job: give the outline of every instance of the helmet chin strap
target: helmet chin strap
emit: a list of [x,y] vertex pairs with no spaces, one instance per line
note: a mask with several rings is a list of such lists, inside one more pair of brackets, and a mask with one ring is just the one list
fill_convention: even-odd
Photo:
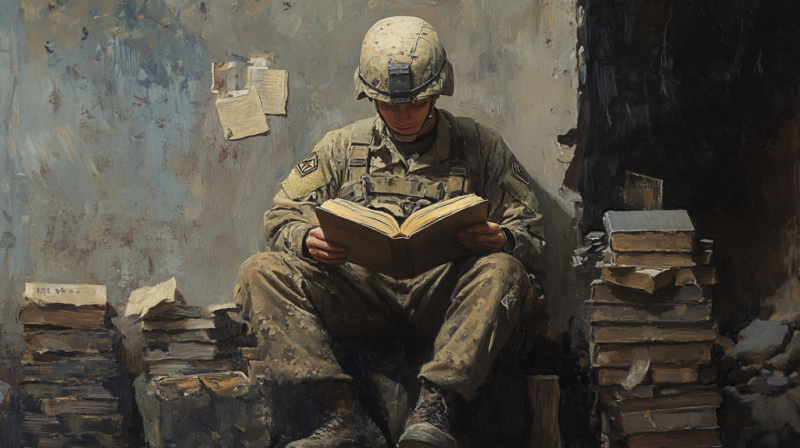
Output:
[[413,134],[402,134],[394,130],[387,124],[378,107],[377,101],[374,102],[376,110],[381,119],[388,130],[392,138],[400,142],[405,143],[409,143],[413,142],[422,131],[430,119],[433,117],[434,105],[436,101],[434,97],[430,104],[428,113],[424,121],[417,132]]

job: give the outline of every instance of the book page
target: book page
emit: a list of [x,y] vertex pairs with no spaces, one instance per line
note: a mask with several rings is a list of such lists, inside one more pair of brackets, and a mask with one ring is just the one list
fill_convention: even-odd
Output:
[[389,236],[395,236],[400,232],[400,228],[393,217],[383,212],[378,211],[344,200],[336,198],[323,203],[320,207],[321,208],[353,222],[369,227]]
[[285,108],[288,95],[288,73],[284,70],[279,70],[271,69],[264,67],[252,66],[248,68],[248,87],[253,88],[257,91],[260,97],[264,114],[279,115],[286,115],[286,109]]
[[409,236],[416,232],[437,222],[449,216],[458,211],[469,207],[484,200],[476,195],[471,194],[454,198],[431,205],[410,215],[405,221],[401,227],[402,233]]
[[227,140],[235,140],[264,133],[269,130],[266,119],[263,112],[261,101],[258,94],[254,89],[235,92],[235,96],[228,98],[221,98],[217,99],[216,104],[224,134]]
[[145,287],[137,289],[132,292],[124,313],[126,317],[130,316],[143,317],[151,309],[162,302],[167,302],[182,303],[183,301],[176,292],[176,280],[174,277],[166,281],[151,287]]
[[42,305],[51,304],[92,305],[106,305],[107,301],[107,290],[105,285],[87,285],[65,284],[39,283],[34,282],[26,284],[25,290],[23,295],[29,302]]

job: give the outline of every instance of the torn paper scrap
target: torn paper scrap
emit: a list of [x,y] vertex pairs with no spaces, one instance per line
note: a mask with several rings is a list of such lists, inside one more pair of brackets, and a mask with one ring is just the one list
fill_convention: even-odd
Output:
[[212,85],[211,92],[216,93],[221,96],[224,96],[231,92],[238,90],[238,79],[239,75],[238,70],[238,64],[235,60],[231,62],[215,63],[212,62]]
[[264,133],[269,130],[265,116],[262,110],[262,105],[258,93],[253,89],[234,92],[232,97],[226,98],[221,98],[217,99],[216,104],[224,134],[227,140],[235,140]]
[[621,384],[626,390],[629,390],[641,383],[644,379],[650,367],[650,356],[648,348],[638,348],[634,350],[632,365],[627,377]]
[[250,66],[248,69],[248,87],[256,89],[261,99],[263,108],[263,113],[273,115],[286,115],[286,103],[288,95],[288,73],[284,70],[278,70],[261,67]]
[[268,63],[270,60],[268,54],[264,53],[249,53],[249,62],[255,67],[259,67],[264,68],[268,67]]

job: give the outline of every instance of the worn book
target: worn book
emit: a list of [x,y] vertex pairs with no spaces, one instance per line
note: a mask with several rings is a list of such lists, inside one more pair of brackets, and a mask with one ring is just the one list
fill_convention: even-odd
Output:
[[71,396],[90,399],[109,399],[114,397],[102,381],[88,381],[84,383],[74,384],[42,383],[40,382],[34,383],[29,383],[21,385],[22,394],[26,397],[34,399],[47,398],[53,398],[65,396]]
[[73,284],[40,283],[36,282],[30,282],[25,285],[23,296],[29,303],[34,303],[40,305],[61,304],[81,306],[86,305],[105,306],[107,303],[107,289],[105,285]]
[[636,434],[629,437],[627,441],[627,448],[721,448],[722,444],[719,438],[719,429],[690,429],[685,430],[645,433]]
[[400,225],[390,214],[365,207],[358,204],[340,199],[326,201],[316,209],[316,214],[327,240],[346,247],[349,261],[370,270],[400,279],[412,278],[440,265],[469,254],[466,248],[459,243],[455,234],[468,226],[487,222],[488,201],[474,195],[464,195],[428,206],[413,213]]
[[29,351],[23,352],[22,361],[32,364],[67,362],[94,361],[106,359],[114,363],[117,355],[113,352],[91,353],[75,353],[55,351],[45,351],[41,352]]
[[217,353],[217,347],[213,344],[198,342],[172,342],[168,343],[158,343],[157,348],[150,344],[144,355],[145,362],[168,360],[210,360],[214,359]]
[[119,412],[118,405],[118,399],[114,397],[103,399],[87,399],[76,397],[58,397],[56,398],[47,398],[39,400],[39,409],[43,414],[53,416],[61,414],[80,414],[85,415],[114,414]]
[[67,304],[56,304],[40,305],[33,302],[20,307],[17,317],[18,323],[27,326],[41,326],[64,327],[85,330],[95,330],[107,328],[107,307],[103,305],[91,305],[83,306]]
[[601,278],[605,281],[644,291],[650,294],[659,289],[674,284],[675,280],[675,271],[670,269],[658,268],[616,267],[603,266],[601,270]]
[[603,220],[606,231],[608,235],[611,249],[616,252],[691,252],[693,247],[694,228],[686,210],[650,210],[648,211],[610,211],[605,213]]
[[696,392],[717,392],[716,386],[702,385],[639,385],[627,390],[621,386],[605,386],[600,388],[599,397],[602,400],[620,400],[620,401],[641,399],[646,398],[681,396]]
[[120,370],[117,361],[102,357],[95,358],[84,358],[79,361],[71,360],[66,360],[59,362],[42,363],[38,362],[31,363],[23,361],[21,369],[21,382],[29,382],[44,381],[56,383],[75,383],[88,380],[95,381],[102,381],[119,376]]
[[648,351],[650,363],[658,364],[706,364],[711,362],[711,341],[704,344],[660,344],[656,345],[608,344],[602,344],[592,343],[591,350],[591,362],[594,367],[629,367],[633,364],[635,351],[643,349]]
[[612,282],[596,280],[591,283],[591,301],[596,304],[612,303],[629,304],[695,304],[707,302],[700,287],[694,284],[679,286],[673,286],[659,289],[651,293],[638,289],[625,287]]
[[[653,384],[657,385],[670,384],[711,384],[716,382],[716,370],[709,366],[678,366],[656,365],[650,366],[645,380],[640,384]],[[622,384],[628,377],[630,373],[630,369],[626,368],[597,368],[599,386],[612,386]]]
[[192,319],[162,320],[150,321],[143,321],[142,326],[143,331],[172,330],[208,330],[216,328],[218,323],[216,318],[194,318]]
[[182,330],[178,331],[168,330],[154,330],[150,331],[143,331],[144,338],[149,341],[164,342],[214,342],[215,338],[211,334],[212,330]]
[[611,420],[612,426],[623,434],[631,434],[683,430],[691,428],[700,429],[713,429],[717,426],[716,411],[722,400],[717,392],[689,394],[685,396],[635,400],[606,402],[605,406],[609,413],[615,417]]
[[638,323],[703,322],[711,320],[711,303],[670,305],[661,304],[643,305],[636,305],[596,304],[587,300],[585,308],[587,320],[591,322],[620,323]]
[[232,362],[226,359],[217,359],[213,360],[172,360],[156,361],[148,363],[147,368],[148,373],[154,377],[163,376],[189,375],[210,372],[219,372],[235,370]]
[[[90,415],[68,414],[53,416],[49,416],[39,413],[25,412],[23,416],[21,426],[23,433],[43,436],[61,434],[74,434],[79,436],[83,433],[121,434],[123,416],[119,414],[103,415]],[[45,446],[59,446],[57,445],[41,445]]]
[[716,278],[716,271],[715,267],[711,266],[698,266],[693,269],[693,273],[695,277],[697,284],[704,285],[712,285],[717,283]]
[[621,267],[660,268],[691,267],[695,265],[692,252],[619,252],[613,251],[604,253],[603,262]]
[[65,352],[98,353],[107,352],[113,349],[116,338],[114,332],[110,331],[86,331],[64,330],[36,330],[31,331],[24,331],[22,336],[25,346],[25,351],[38,353],[51,352]]
[[662,325],[624,325],[602,326],[592,326],[592,341],[596,343],[628,343],[651,342],[687,342],[712,341],[716,339],[717,332],[712,322],[705,322],[698,324]]

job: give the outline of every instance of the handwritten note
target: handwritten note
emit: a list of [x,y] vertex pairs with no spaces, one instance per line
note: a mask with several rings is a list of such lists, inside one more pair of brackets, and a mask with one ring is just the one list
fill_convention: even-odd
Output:
[[26,283],[25,291],[23,295],[29,302],[42,305],[51,304],[94,305],[106,305],[107,301],[107,289],[105,285],[67,284],[39,283]]
[[257,91],[261,100],[264,114],[279,115],[286,115],[286,103],[288,96],[288,73],[284,70],[277,70],[256,66],[252,66],[248,68],[248,87],[253,88]]
[[269,130],[259,95],[253,88],[247,90],[234,92],[230,98],[221,98],[217,99],[216,104],[224,134],[227,140],[235,140],[264,133]]

